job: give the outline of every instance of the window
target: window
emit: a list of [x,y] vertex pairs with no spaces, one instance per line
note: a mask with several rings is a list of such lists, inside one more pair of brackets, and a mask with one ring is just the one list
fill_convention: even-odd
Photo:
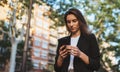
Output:
[[38,16],[42,16],[43,12],[42,11],[38,11]]
[[40,60],[32,60],[33,62],[33,66],[36,70],[37,69],[39,68]]
[[50,34],[56,37],[57,37],[57,30],[53,29],[50,29]]
[[35,63],[33,63],[33,67],[36,69],[39,69],[39,64]]
[[37,33],[34,33],[38,36],[41,36],[42,32],[42,29],[36,28],[35,27],[35,32]]
[[45,21],[43,23],[43,28],[48,29],[49,27],[49,23]]
[[55,44],[53,45],[57,45],[57,39],[51,36],[50,39],[50,43]]
[[48,41],[43,40],[42,43],[42,48],[48,49],[46,48],[48,48]]
[[34,48],[33,54],[35,55],[33,56],[40,57],[40,49]]
[[41,58],[46,59],[47,59],[48,53],[47,51],[43,50],[42,50],[41,54]]
[[34,45],[36,46],[40,46],[41,41],[40,38],[34,37]]
[[48,31],[44,31],[42,35],[45,39],[48,39],[49,37],[49,32]]
[[42,19],[38,19],[37,17],[36,21],[36,25],[40,26],[40,27],[44,26],[41,24],[43,24]]
[[47,67],[47,62],[45,61],[41,61],[41,65],[42,63],[41,67],[42,69],[45,68],[43,69],[47,68],[46,65]]

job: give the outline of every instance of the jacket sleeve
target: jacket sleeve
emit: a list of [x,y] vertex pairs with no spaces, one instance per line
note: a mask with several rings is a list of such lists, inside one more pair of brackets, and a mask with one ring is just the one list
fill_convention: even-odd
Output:
[[57,47],[55,60],[54,68],[55,72],[61,72],[61,68],[63,67],[58,67],[57,65],[57,61],[59,54],[59,49],[61,45],[60,40],[59,38],[58,42],[58,46]]
[[98,44],[96,38],[94,34],[91,34],[90,37],[90,47],[89,51],[90,49],[89,53],[90,51],[89,56],[89,61],[88,68],[90,68],[92,70],[98,70],[100,66],[100,54]]

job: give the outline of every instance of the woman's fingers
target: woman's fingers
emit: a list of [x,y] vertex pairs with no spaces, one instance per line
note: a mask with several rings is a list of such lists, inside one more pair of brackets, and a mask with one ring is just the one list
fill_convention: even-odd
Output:
[[59,50],[60,51],[64,50],[65,49],[65,45],[62,45]]
[[66,47],[66,45],[64,45],[60,47],[59,53],[62,58],[65,58],[68,54]]
[[63,59],[68,55],[66,51],[62,51],[61,50],[60,55]]
[[59,53],[62,58],[64,58],[69,54],[71,54],[75,56],[79,56],[81,51],[80,51],[78,47],[68,45],[64,45],[60,47]]
[[80,54],[80,50],[76,47],[72,47],[71,54],[75,56],[79,56]]
[[68,55],[67,54],[65,51],[65,53],[61,53],[61,57],[64,58]]

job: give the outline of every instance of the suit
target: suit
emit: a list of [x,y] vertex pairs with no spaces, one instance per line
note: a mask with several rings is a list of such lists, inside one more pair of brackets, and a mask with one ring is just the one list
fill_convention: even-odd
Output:
[[[96,38],[94,34],[84,35],[86,34],[81,34],[81,35],[78,41],[77,46],[77,47],[89,57],[89,64],[85,64],[80,58],[76,57],[74,57],[73,65],[74,67],[74,72],[92,72],[99,69],[100,65],[100,54],[98,44]],[[68,68],[70,61],[70,55],[67,56],[64,60],[61,67],[57,67],[56,63],[59,55],[58,51],[59,53],[59,48],[63,45],[70,45],[70,41],[71,37],[70,39],[71,36],[68,36],[58,39],[58,46],[56,52],[55,62],[54,66],[55,72],[68,72]]]

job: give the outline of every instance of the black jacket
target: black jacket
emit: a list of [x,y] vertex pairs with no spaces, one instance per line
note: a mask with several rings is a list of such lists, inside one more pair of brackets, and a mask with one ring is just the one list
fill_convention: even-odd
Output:
[[[81,34],[81,35],[78,42],[77,47],[83,52],[87,55],[88,55],[89,59],[89,63],[90,62],[88,65],[83,62],[80,58],[76,57],[74,57],[74,63],[73,61],[74,68],[74,72],[92,72],[99,69],[100,65],[100,56],[98,44],[96,38],[94,34],[85,35]],[[62,38],[58,40],[58,45],[56,53],[57,52],[56,54],[54,67],[55,71],[56,72],[68,72],[68,68],[70,61],[70,55],[69,55],[65,58],[61,67],[57,67],[56,62],[58,58],[59,54],[58,56],[59,53],[58,53],[60,46],[65,45],[70,45],[70,36],[69,36]]]

